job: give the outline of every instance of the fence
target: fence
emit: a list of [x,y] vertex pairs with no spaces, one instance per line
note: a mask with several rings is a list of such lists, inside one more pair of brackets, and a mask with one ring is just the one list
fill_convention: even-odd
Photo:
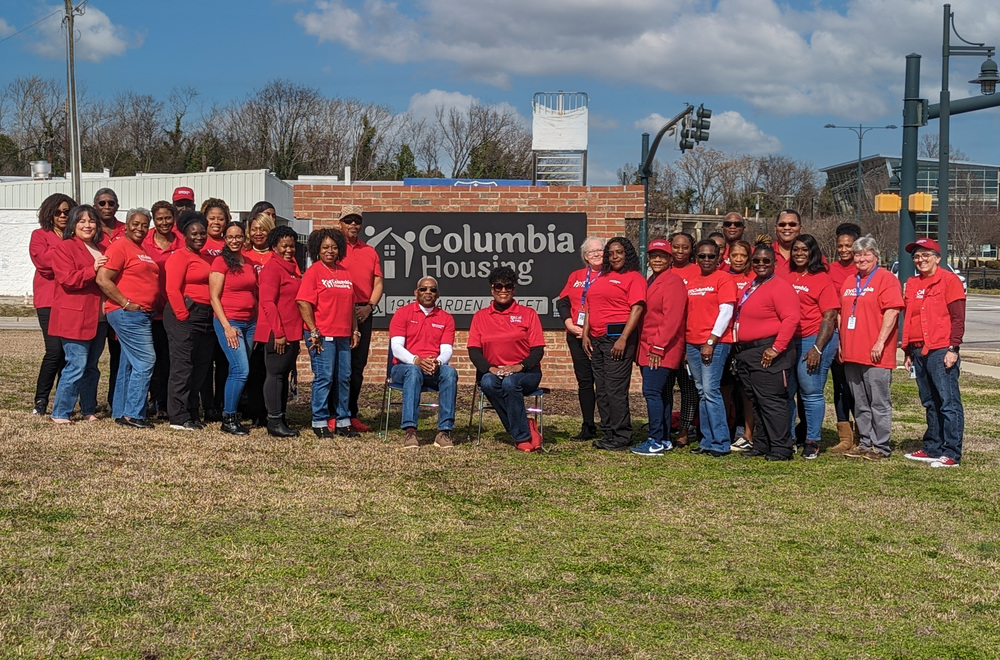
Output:
[[970,268],[962,272],[966,279],[969,288],[982,289],[1000,289],[1000,269],[994,269],[981,267]]

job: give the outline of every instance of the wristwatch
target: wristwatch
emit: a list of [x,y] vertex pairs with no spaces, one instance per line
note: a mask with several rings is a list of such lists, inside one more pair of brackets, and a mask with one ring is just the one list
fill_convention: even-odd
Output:
[[949,346],[947,351],[954,352],[957,354],[959,353],[959,346]]
[[710,346],[714,346],[716,344],[716,340],[710,337],[706,342],[706,345]]

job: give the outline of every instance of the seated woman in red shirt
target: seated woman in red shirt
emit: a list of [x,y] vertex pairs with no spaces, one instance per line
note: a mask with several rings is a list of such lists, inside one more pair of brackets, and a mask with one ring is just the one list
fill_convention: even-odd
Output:
[[351,370],[351,350],[358,345],[361,335],[353,305],[354,287],[350,274],[342,262],[347,253],[347,239],[340,230],[327,228],[314,231],[310,236],[308,246],[313,263],[304,275],[296,298],[301,316],[306,326],[305,338],[308,342],[310,359],[314,377],[312,388],[312,428],[318,438],[332,438],[331,428],[337,435],[352,438],[361,435],[351,427],[351,413],[349,405]]
[[298,235],[290,226],[279,226],[270,231],[269,239],[274,255],[262,268],[259,278],[259,312],[254,336],[257,347],[263,350],[266,373],[263,388],[263,394],[267,411],[267,430],[269,435],[279,437],[294,437],[299,435],[298,431],[288,427],[285,415],[288,397],[289,376],[299,354],[303,325],[296,301],[296,297],[303,278],[295,258]]
[[470,326],[467,344],[470,359],[476,367],[481,389],[494,408],[504,427],[521,451],[530,452],[541,447],[542,437],[533,419],[528,421],[523,397],[538,389],[542,374],[539,366],[544,353],[545,342],[539,317],[533,309],[518,304],[514,298],[516,275],[509,266],[499,266],[488,275],[494,302],[474,314]]
[[245,259],[242,251],[245,235],[242,223],[230,222],[223,231],[226,246],[221,255],[213,260],[209,281],[210,300],[215,316],[213,323],[214,330],[229,365],[224,394],[222,432],[237,435],[246,435],[250,432],[241,424],[237,415],[237,409],[249,372],[249,357],[254,345],[253,341],[257,312],[257,272],[251,263]]
[[51,416],[55,424],[68,424],[78,398],[84,421],[96,421],[97,388],[100,375],[97,365],[107,334],[107,325],[101,304],[102,296],[96,281],[97,270],[108,260],[104,255],[103,234],[97,210],[90,205],[80,205],[71,210],[64,233],[64,239],[52,253],[52,267],[56,285],[49,325],[50,334],[61,339],[66,362],[59,380]]
[[210,261],[201,253],[206,237],[206,220],[200,212],[184,211],[178,219],[185,241],[185,249],[175,252],[165,263],[167,304],[164,310],[164,327],[167,334],[171,357],[171,363],[168,387],[168,410],[171,429],[194,430],[205,428],[198,415],[199,390],[207,376],[212,354],[217,344],[212,324],[213,320],[209,291]]
[[647,456],[661,455],[672,448],[670,437],[670,424],[672,412],[674,376],[682,363],[685,348],[684,335],[686,304],[686,289],[682,280],[669,270],[671,258],[671,246],[665,239],[655,239],[649,243],[648,260],[652,273],[647,286],[645,313],[642,321],[636,357],[642,376],[642,392],[646,401],[649,431],[646,441],[631,449],[631,453]]
[[735,362],[737,373],[753,404],[756,422],[752,449],[744,453],[745,457],[765,456],[768,461],[792,460],[793,442],[790,428],[787,384],[790,370],[794,368],[795,354],[790,345],[799,322],[800,310],[795,291],[790,283],[775,275],[775,251],[770,245],[758,245],[754,251],[751,261],[756,277],[738,298],[733,324]]

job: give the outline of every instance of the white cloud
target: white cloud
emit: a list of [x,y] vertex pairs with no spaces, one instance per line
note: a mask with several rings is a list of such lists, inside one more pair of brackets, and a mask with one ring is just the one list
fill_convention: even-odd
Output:
[[782,149],[781,141],[776,137],[766,134],[754,124],[746,120],[740,113],[733,111],[726,111],[716,114],[711,118],[710,138],[709,145],[724,151],[756,155],[778,152]]
[[[590,75],[623,84],[636,83],[684,94],[733,95],[772,115],[804,114],[861,117],[884,115],[899,101],[906,52],[924,53],[924,78],[932,80],[939,65],[941,5],[937,0],[848,0],[841,11],[828,9],[829,3],[801,3],[802,10],[774,0],[585,0],[574,2],[523,0],[421,0],[410,4],[371,0],[314,0],[311,7],[295,16],[307,33],[323,41],[338,42],[370,58],[399,62],[444,62],[465,77],[507,89],[513,76]],[[958,29],[969,40],[986,39],[1000,32],[1000,12],[995,11],[995,0],[964,0],[955,15]]]
[[446,113],[453,108],[465,111],[478,101],[475,97],[457,92],[449,92],[433,89],[424,94],[418,93],[413,95],[409,101],[408,111],[413,118],[418,121],[422,119],[434,120],[437,107],[443,107]]
[[[123,55],[127,49],[140,47],[144,41],[145,33],[114,25],[106,14],[91,4],[87,4],[84,13],[74,19],[77,38],[75,46],[75,55],[77,59],[96,63],[108,58]],[[66,42],[61,22],[56,18],[39,23],[40,38],[28,44],[31,51],[44,58],[57,59],[65,58]],[[50,13],[60,8],[44,6],[43,10]]]
[[670,119],[657,113],[652,113],[644,118],[633,123],[633,128],[655,135]]
[[16,32],[16,28],[12,25],[8,23],[4,18],[0,18],[0,38],[4,38],[10,36]]

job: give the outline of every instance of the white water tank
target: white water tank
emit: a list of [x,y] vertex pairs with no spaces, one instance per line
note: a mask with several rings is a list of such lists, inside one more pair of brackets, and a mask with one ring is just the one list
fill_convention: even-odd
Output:
[[32,179],[43,180],[48,180],[52,178],[52,165],[46,160],[36,160],[30,161],[31,177]]

